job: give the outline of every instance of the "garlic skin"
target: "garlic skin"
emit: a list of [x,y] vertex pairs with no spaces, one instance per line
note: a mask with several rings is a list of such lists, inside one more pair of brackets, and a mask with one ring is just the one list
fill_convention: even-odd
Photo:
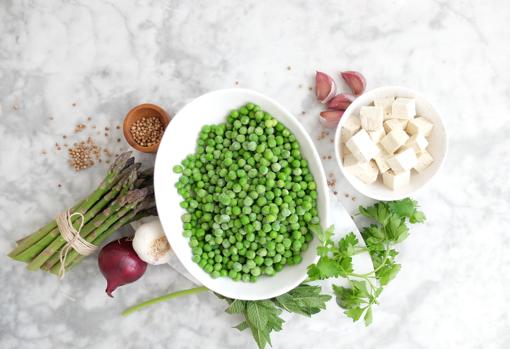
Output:
[[158,265],[168,263],[170,259],[171,248],[165,236],[160,220],[156,219],[154,220],[143,224],[137,229],[132,243],[135,251],[140,258],[145,262],[152,265]]
[[343,110],[328,110],[320,113],[320,123],[321,123],[323,127],[330,128],[335,128],[338,124],[338,123],[344,112]]
[[350,94],[344,93],[342,93],[337,95],[328,102],[327,106],[329,109],[340,110],[346,110],[349,105],[354,101],[356,97]]
[[366,82],[365,78],[361,73],[354,71],[343,71],[345,72],[341,72],[341,76],[350,88],[355,96],[357,96],[361,95],[364,91],[366,87]]
[[318,71],[316,73],[316,97],[321,103],[325,104],[331,100],[335,96],[336,90],[336,85],[333,79],[328,75],[322,72]]

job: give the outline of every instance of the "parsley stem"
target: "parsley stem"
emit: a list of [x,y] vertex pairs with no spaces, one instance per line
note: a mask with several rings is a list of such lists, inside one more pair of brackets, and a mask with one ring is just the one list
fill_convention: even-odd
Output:
[[208,288],[202,287],[190,288],[192,289],[183,290],[171,293],[158,297],[149,300],[131,307],[122,312],[122,316],[127,316],[134,312],[138,311],[143,308],[165,301],[178,297],[192,294],[201,292],[208,291]]

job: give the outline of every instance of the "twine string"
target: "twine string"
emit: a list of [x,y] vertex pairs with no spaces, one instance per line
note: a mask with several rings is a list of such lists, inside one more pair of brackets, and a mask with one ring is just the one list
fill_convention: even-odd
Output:
[[[80,236],[80,233],[85,223],[85,218],[83,214],[79,212],[71,213],[70,209],[59,215],[56,219],[57,226],[61,235],[66,242],[65,246],[60,250],[60,267],[59,274],[60,278],[63,278],[65,274],[65,264],[67,256],[70,250],[73,249],[80,255],[87,256],[93,253],[98,247],[90,243]],[[78,229],[75,229],[72,223],[72,218],[77,215],[81,221]]]

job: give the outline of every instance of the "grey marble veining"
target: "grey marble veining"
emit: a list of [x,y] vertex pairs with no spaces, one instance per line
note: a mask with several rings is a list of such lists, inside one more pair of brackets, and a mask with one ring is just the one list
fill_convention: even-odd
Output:
[[[192,285],[168,267],[151,268],[140,282],[119,289],[114,300],[104,296],[105,283],[97,269],[95,258],[89,258],[62,281],[42,273],[30,273],[5,256],[17,238],[33,230],[96,186],[106,167],[102,165],[77,174],[69,169],[64,151],[55,151],[55,142],[64,143],[62,135],[69,135],[68,143],[83,139],[92,128],[74,136],[73,126],[91,116],[98,129],[117,126],[130,107],[145,101],[160,104],[173,114],[190,99],[210,90],[236,86],[252,88],[271,96],[295,113],[312,136],[322,156],[326,171],[336,178],[336,195],[331,191],[333,210],[343,204],[351,213],[359,203],[369,203],[349,186],[336,168],[329,136],[319,140],[322,130],[316,117],[320,109],[310,90],[316,68],[334,74],[341,70],[361,70],[367,78],[369,88],[392,84],[408,86],[429,95],[446,120],[450,136],[450,151],[444,169],[427,188],[416,195],[428,217],[427,224],[413,228],[411,236],[401,248],[402,272],[386,289],[369,328],[346,319],[334,303],[312,319],[289,315],[283,331],[272,336],[274,348],[510,348],[510,254],[509,219],[510,127],[510,44],[510,3],[506,1],[288,1],[251,0],[245,1],[1,1],[0,7],[0,250],[4,256],[0,265],[0,348],[256,348],[249,335],[231,328],[240,320],[224,313],[225,304],[209,293],[176,300],[124,319],[118,314],[127,306],[150,297]],[[126,145],[114,141],[120,132],[113,130],[110,138],[95,134],[100,144],[118,152]]]

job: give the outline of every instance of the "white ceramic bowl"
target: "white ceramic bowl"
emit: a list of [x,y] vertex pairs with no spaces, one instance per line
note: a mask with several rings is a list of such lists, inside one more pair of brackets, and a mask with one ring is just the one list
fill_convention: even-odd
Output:
[[180,176],[172,172],[173,166],[179,164],[187,155],[195,152],[197,138],[202,127],[207,124],[218,124],[226,121],[226,114],[250,101],[257,104],[289,128],[300,143],[303,156],[308,160],[309,166],[317,185],[319,214],[323,227],[329,225],[329,204],[325,173],[321,165],[320,159],[310,137],[292,114],[274,100],[254,91],[243,89],[226,89],[211,92],[198,97],[180,110],[170,122],[158,150],[155,167],[155,191],[158,214],[169,242],[180,261],[191,274],[204,285],[215,292],[230,298],[249,300],[265,299],[277,296],[291,290],[305,280],[307,266],[317,260],[316,249],[318,242],[315,237],[303,255],[303,260],[299,265],[287,266],[273,277],[261,277],[255,283],[237,282],[225,277],[214,279],[191,260],[192,254],[187,238],[183,237],[181,217],[185,212],[179,205],[182,199],[174,186]]
[[[335,135],[335,149],[336,159],[341,171],[353,187],[362,194],[373,199],[386,201],[397,200],[407,197],[425,186],[440,169],[446,157],[448,145],[447,135],[444,123],[440,115],[429,101],[422,95],[410,89],[396,86],[386,86],[374,89],[364,93],[355,100],[347,109],[343,115],[337,127]],[[345,170],[342,159],[342,152],[344,145],[341,134],[341,128],[352,115],[359,115],[359,111],[361,107],[371,104],[375,98],[383,98],[386,97],[407,97],[415,99],[417,115],[425,117],[432,121],[435,124],[433,130],[428,138],[429,144],[427,150],[435,160],[426,170],[421,173],[414,171],[411,174],[410,184],[403,188],[397,190],[393,190],[385,186],[379,176],[378,181],[372,184],[366,184]]]

